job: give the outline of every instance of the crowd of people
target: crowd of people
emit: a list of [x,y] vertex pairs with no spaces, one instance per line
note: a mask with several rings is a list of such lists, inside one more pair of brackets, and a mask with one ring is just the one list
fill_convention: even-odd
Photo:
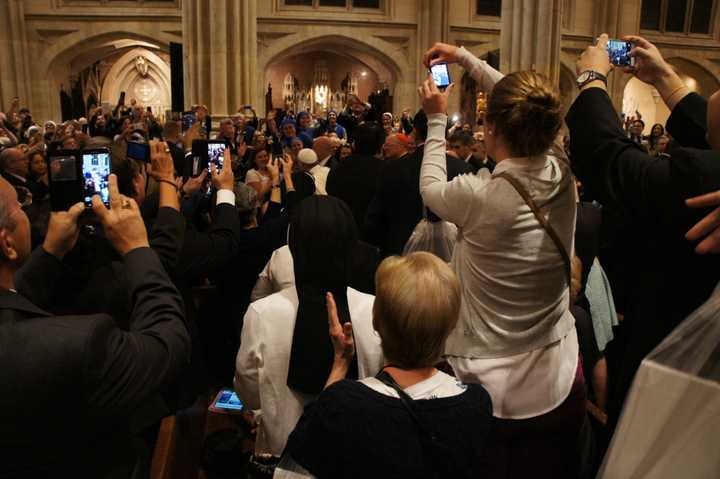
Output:
[[[559,93],[545,76],[529,70],[504,75],[459,46],[437,43],[424,56],[424,66],[457,62],[488,96],[487,110],[476,126],[448,121],[447,104],[454,85],[440,91],[430,77],[417,89],[423,107],[413,115],[380,112],[351,94],[346,109],[319,115],[276,108],[260,119],[250,107],[226,118],[214,118],[202,104],[180,116],[161,119],[135,102],[90,109],[87,119],[37,122],[17,98],[0,117],[0,379],[3,385],[0,443],[1,477],[146,477],[160,421],[223,387],[233,387],[245,408],[241,423],[253,436],[257,474],[288,473],[319,477],[594,477],[640,362],[674,327],[709,298],[720,277],[720,91],[708,100],[689,90],[654,45],[632,36],[635,65],[624,70],[656,88],[672,113],[666,125],[654,125],[646,137],[640,114],[621,118],[607,93],[606,77],[612,71],[603,36],[577,59],[579,95],[564,118]],[[112,152],[109,207],[97,196],[57,212],[51,197],[64,178],[50,166],[56,157],[99,147]],[[222,164],[198,165],[203,138],[226,142]],[[147,144],[147,162],[128,156],[128,144]],[[450,247],[447,259],[433,247],[440,243]]]

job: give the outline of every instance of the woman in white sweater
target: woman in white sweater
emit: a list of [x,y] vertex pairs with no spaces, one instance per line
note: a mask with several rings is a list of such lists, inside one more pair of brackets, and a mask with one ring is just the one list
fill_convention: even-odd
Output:
[[484,125],[487,154],[498,163],[492,174],[484,168],[475,175],[463,175],[446,182],[445,133],[448,91],[440,92],[430,77],[419,90],[429,120],[419,187],[425,204],[440,217],[457,225],[460,231],[451,264],[462,284],[462,303],[458,325],[447,340],[446,357],[461,382],[482,384],[491,395],[495,419],[489,457],[495,472],[489,477],[566,477],[573,475],[574,449],[584,416],[584,394],[582,374],[578,366],[579,349],[573,319],[569,311],[569,281],[576,213],[576,194],[573,179],[561,148],[554,146],[561,122],[561,100],[549,80],[534,72],[519,72],[504,76],[460,47],[437,43],[425,56],[426,65],[457,61],[490,96]]

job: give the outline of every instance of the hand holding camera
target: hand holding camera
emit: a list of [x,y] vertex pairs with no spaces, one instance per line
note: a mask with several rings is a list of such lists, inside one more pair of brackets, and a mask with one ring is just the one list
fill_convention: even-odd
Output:
[[234,176],[231,165],[231,155],[229,149],[225,148],[223,164],[229,167],[222,167],[219,171],[215,163],[210,163],[210,168],[213,186],[218,190],[233,190],[234,184]]
[[98,194],[92,197],[92,208],[104,227],[107,238],[122,256],[135,249],[149,246],[147,232],[137,204],[133,199],[120,194],[118,188],[116,175],[110,174],[109,181],[110,209],[106,208]]
[[150,169],[148,173],[158,182],[165,181],[174,182],[174,168],[173,159],[170,153],[170,150],[165,142],[152,140],[149,142],[150,150]]
[[433,79],[431,74],[428,77],[418,89],[419,96],[422,102],[422,107],[427,115],[442,113],[446,113],[447,111],[448,98],[453,88],[454,84],[450,84],[446,90],[442,91],[438,88]]

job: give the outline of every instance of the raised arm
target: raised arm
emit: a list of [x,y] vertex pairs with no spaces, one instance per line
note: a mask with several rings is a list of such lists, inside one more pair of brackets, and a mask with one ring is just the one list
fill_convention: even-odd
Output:
[[442,43],[436,43],[424,55],[423,62],[427,68],[438,63],[459,63],[479,85],[484,92],[489,93],[497,82],[502,79],[504,75],[490,66],[488,63],[476,57],[464,48]]

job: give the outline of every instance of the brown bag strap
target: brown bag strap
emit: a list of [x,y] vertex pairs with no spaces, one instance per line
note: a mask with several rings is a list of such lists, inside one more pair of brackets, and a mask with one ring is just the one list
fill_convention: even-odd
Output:
[[562,257],[565,264],[568,286],[571,284],[571,261],[568,253],[565,249],[563,244],[553,227],[543,215],[530,195],[516,179],[504,172],[494,176],[497,178],[503,178],[509,182],[519,194],[530,208],[536,218],[554,242]]

